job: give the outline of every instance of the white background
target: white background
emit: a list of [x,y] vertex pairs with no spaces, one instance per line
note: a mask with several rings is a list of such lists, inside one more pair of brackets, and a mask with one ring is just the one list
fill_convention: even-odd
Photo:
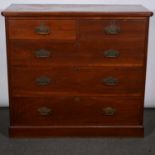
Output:
[[[13,3],[43,3],[48,4],[46,3],[55,4],[140,4],[146,7],[155,13],[155,0],[0,0],[0,11],[1,11]],[[150,21],[150,27],[149,40],[148,57],[148,61],[146,87],[145,103],[145,107],[155,107],[155,50],[155,17],[152,17]],[[8,98],[7,79],[7,75],[6,56],[6,51],[5,34],[4,17],[0,16],[0,106],[8,106]]]

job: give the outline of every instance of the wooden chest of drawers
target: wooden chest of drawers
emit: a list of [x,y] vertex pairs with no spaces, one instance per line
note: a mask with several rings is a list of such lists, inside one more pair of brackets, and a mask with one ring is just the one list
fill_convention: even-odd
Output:
[[2,13],[5,17],[6,21],[7,47],[8,63],[9,87],[10,111],[10,137],[36,137],[59,136],[143,136],[144,132],[143,127],[143,107],[145,87],[145,81],[147,50],[147,46],[149,17],[153,14],[142,6],[96,5],[12,5]]

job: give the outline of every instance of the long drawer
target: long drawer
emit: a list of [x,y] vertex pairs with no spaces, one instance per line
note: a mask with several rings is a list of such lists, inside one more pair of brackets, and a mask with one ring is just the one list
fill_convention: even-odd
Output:
[[143,103],[141,98],[137,98],[129,97],[131,98],[120,97],[112,98],[108,97],[86,96],[81,97],[79,96],[55,96],[48,98],[12,98],[11,103],[11,113],[12,121],[11,125],[19,126],[44,126],[57,125],[55,126],[64,125],[68,125],[72,126],[84,125],[89,126],[87,125],[103,126],[110,125],[114,126],[125,125],[140,125],[141,121],[140,116],[140,107]]
[[144,50],[144,46],[139,43],[135,42],[131,40],[131,42],[126,42],[126,46],[122,47],[122,43],[114,44],[110,44],[110,42],[108,41],[103,43],[98,43],[94,44],[90,43],[82,43],[78,44],[74,43],[59,43],[53,42],[49,40],[38,40],[37,42],[34,40],[11,40],[10,42],[10,46],[9,57],[11,65],[36,66],[40,65],[41,66],[46,66],[53,65],[51,66],[64,65],[71,65],[75,64],[76,65],[87,66],[92,65],[96,66],[119,65],[133,65],[131,66],[137,65],[141,66],[145,64],[143,64],[145,54]]
[[34,19],[36,20],[26,19],[16,20],[10,19],[12,20],[8,20],[9,27],[8,31],[9,39],[42,39],[61,40],[76,40],[76,21],[74,20],[70,20],[52,19],[47,19],[49,20],[43,19]]
[[12,94],[15,95],[28,94],[26,93],[33,94],[37,94],[43,93],[46,97],[46,93],[50,93],[55,92],[62,93],[66,92],[75,93],[98,93],[103,94],[101,93],[108,94],[126,94],[139,93],[143,93],[144,85],[143,86],[144,80],[144,76],[143,78],[144,73],[143,68],[138,68],[128,67],[130,68],[122,67],[123,68],[115,67],[109,67],[103,68],[105,67],[98,68],[82,67],[75,66],[71,67],[56,67],[50,68],[46,67],[30,68],[10,67],[10,82],[12,89]]
[[78,38],[82,41],[88,41],[103,42],[107,38],[111,39],[111,42],[120,38],[128,40],[130,38],[132,38],[134,40],[141,39],[145,40],[145,33],[147,25],[147,21],[143,19],[136,20],[134,19],[126,19],[122,20],[117,19],[101,20],[97,19],[99,20],[80,20],[79,25],[80,37]]

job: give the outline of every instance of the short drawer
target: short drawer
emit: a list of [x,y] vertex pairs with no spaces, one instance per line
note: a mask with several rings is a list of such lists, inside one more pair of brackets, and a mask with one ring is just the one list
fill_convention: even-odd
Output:
[[144,66],[144,59],[146,54],[144,50],[145,49],[144,46],[146,44],[142,44],[139,42],[133,41],[132,38],[129,42],[129,40],[123,43],[121,41],[117,40],[115,41],[118,43],[111,43],[111,39],[108,39],[103,41],[103,43],[99,42],[97,42],[92,44],[92,42],[81,42],[79,45],[79,53],[84,56],[82,57],[81,55],[81,62],[82,60],[90,64],[105,66],[123,66],[121,65],[126,66],[136,66],[136,65],[140,66]]
[[129,19],[123,19],[125,20],[117,19],[111,19],[107,20],[80,20],[79,24],[80,36],[80,40],[83,41],[91,41],[104,42],[104,39],[109,38],[110,38],[112,42],[117,39],[122,38],[123,40],[127,40],[130,38],[132,38],[134,40],[141,39],[145,40],[145,34],[147,23],[147,21],[142,19],[141,20]]
[[92,97],[84,96],[52,96],[49,98],[12,98],[11,103],[11,115],[12,119],[11,121],[11,125],[28,126],[48,126],[53,125],[57,126],[62,125],[68,125],[72,126],[84,125],[88,126],[89,125],[110,125],[114,126],[127,125],[141,125],[140,112],[140,107],[143,103],[141,98],[135,98],[131,97],[127,98],[123,97],[106,97],[90,96]]
[[144,80],[144,75],[143,68],[137,68],[131,67],[127,68],[111,67],[100,68],[96,67],[91,68],[89,67],[80,67],[74,66],[76,67],[55,67],[47,68],[49,67],[43,68],[45,67],[28,68],[12,67],[10,71],[10,82],[13,95],[17,95],[34,94],[42,94],[46,96],[51,93],[84,93],[117,94],[122,94],[143,93],[144,85],[143,86]]
[[75,31],[76,26],[76,22],[73,20],[64,20],[50,19],[46,20],[38,19],[33,20],[29,19],[23,19],[19,20],[8,20],[9,27],[8,28],[9,39],[42,39],[61,40],[75,40],[76,38],[76,29]]
[[76,44],[74,43],[68,43],[58,42],[60,43],[53,42],[49,40],[43,40],[39,41],[31,40],[27,41],[21,40],[11,40],[10,42],[10,46],[9,57],[11,65],[36,66],[42,66],[59,65],[72,64],[76,58],[79,59],[76,56],[78,52],[77,51]]

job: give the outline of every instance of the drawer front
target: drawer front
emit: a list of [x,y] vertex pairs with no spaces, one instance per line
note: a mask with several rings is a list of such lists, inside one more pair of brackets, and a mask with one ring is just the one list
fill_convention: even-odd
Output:
[[28,41],[20,40],[11,40],[10,42],[10,46],[9,57],[11,65],[24,65],[31,66],[36,65],[45,66],[62,64],[63,65],[68,64],[72,64],[74,61],[71,59],[74,58],[74,60],[77,54],[77,47],[75,43],[56,43],[49,41],[51,40],[44,41],[46,40],[36,41],[32,40]]
[[134,40],[141,39],[145,40],[145,33],[147,24],[146,20],[142,20],[128,19],[122,20],[116,19],[112,19],[114,20],[80,20],[79,24],[80,26],[80,40],[83,41],[91,41],[104,42],[105,37],[106,38],[110,38],[112,42],[120,38],[126,40],[130,38],[131,38]]
[[39,94],[41,93],[45,95],[53,92],[60,93],[67,93],[65,92],[74,93],[90,93],[119,94],[142,93],[144,87],[143,83],[145,78],[143,78],[144,74],[142,68],[119,68],[115,67],[99,68],[95,68],[73,67],[68,67],[64,68],[60,67],[47,68],[20,68],[12,67],[11,70],[10,79],[11,87],[13,95],[32,94]]
[[36,20],[30,20],[24,19],[22,20],[9,20],[9,27],[8,31],[9,35],[9,39],[42,39],[61,40],[75,40],[76,38],[76,29],[75,31],[76,26],[76,22],[73,20],[51,20],[53,19],[43,20],[40,19]]
[[91,64],[97,64],[105,66],[110,65],[108,66],[115,65],[113,66],[119,65],[121,66],[130,65],[134,66],[135,65],[143,66],[144,64],[145,53],[144,48],[145,50],[144,45],[146,44],[142,44],[132,40],[132,39],[129,41],[127,41],[122,44],[121,41],[117,40],[115,41],[118,43],[111,43],[110,39],[108,39],[101,43],[97,42],[93,44],[91,43],[93,42],[81,42],[79,46],[79,51],[82,56],[83,53],[83,60],[81,55],[81,60]]
[[140,107],[143,103],[140,98],[121,98],[97,97],[91,96],[93,97],[82,96],[84,97],[76,96],[54,96],[56,97],[44,98],[13,98],[11,102],[12,106],[11,107],[12,125],[29,125],[33,126],[58,125],[77,125],[75,126],[82,125],[111,125],[115,126],[124,125],[135,125],[140,124]]
[[[78,45],[75,43],[56,43],[51,41],[47,41],[43,40],[39,41],[29,40],[31,41],[19,40],[11,40],[10,45],[9,58],[11,65],[18,65],[35,66],[39,65],[43,66],[43,65],[47,66],[52,65],[52,66],[57,65],[74,65],[72,64],[84,66],[91,65],[101,66],[114,65],[143,65],[144,57],[145,54],[143,45],[136,43],[133,42],[131,43],[129,42],[127,47],[122,47],[121,44],[113,44],[111,45],[108,41],[103,44],[98,44],[100,43],[93,44],[89,42],[81,43]],[[136,45],[132,46],[132,43],[135,44]]]

